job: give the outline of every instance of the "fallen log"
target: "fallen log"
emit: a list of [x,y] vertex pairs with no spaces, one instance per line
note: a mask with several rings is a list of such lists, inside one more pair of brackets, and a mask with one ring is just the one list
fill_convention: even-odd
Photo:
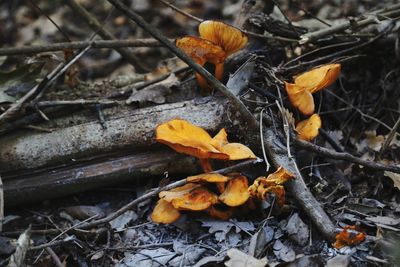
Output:
[[122,114],[116,114],[106,120],[106,130],[96,121],[87,122],[60,129],[50,133],[27,131],[22,131],[0,137],[0,173],[13,170],[32,169],[62,163],[70,163],[80,158],[121,150],[129,150],[136,153],[154,144],[154,129],[159,124],[178,117],[187,120],[209,131],[216,131],[223,127],[226,120],[224,113],[226,101],[221,98],[208,98],[163,105],[129,111]]
[[169,174],[194,173],[199,169],[194,158],[184,156],[168,150],[143,152],[132,155],[107,158],[100,160],[86,162],[63,167],[51,168],[46,168],[23,174],[14,172],[4,173],[2,176],[4,184],[4,201],[7,207],[30,203],[42,200],[46,200],[78,193],[97,188],[150,177],[155,177],[160,176],[160,180],[167,169]]

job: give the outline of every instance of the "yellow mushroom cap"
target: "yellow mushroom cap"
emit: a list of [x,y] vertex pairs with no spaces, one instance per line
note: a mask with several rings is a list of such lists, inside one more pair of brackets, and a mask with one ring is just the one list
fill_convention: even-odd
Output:
[[215,173],[205,173],[203,174],[196,175],[194,176],[190,176],[186,178],[187,183],[188,182],[195,183],[199,182],[218,183],[223,183],[228,181],[229,179],[230,178],[221,174]]
[[290,103],[296,108],[303,114],[306,115],[310,115],[314,113],[315,106],[314,105],[314,100],[312,94],[304,88],[299,86],[295,84],[285,82],[285,88],[289,98]]
[[308,92],[313,93],[325,88],[334,83],[340,73],[341,69],[341,64],[328,64],[313,69],[295,77],[294,81],[296,85],[300,87],[305,88]]
[[222,159],[229,159],[228,155],[221,152],[211,145],[210,143],[212,139],[210,135],[206,131],[201,128],[190,123],[184,120],[179,119],[175,119],[160,125],[156,129],[156,140],[169,146],[176,151],[182,153],[188,154],[196,157],[205,159],[209,158]]
[[152,213],[151,218],[153,222],[166,224],[175,222],[180,216],[180,212],[176,209],[175,209],[171,203],[163,199],[160,199],[154,209]]
[[298,134],[298,138],[299,138],[306,141],[310,141],[314,139],[319,134],[319,130],[321,127],[321,120],[319,115],[314,113],[311,117],[298,123],[297,124],[295,129]]
[[241,49],[247,44],[248,40],[247,36],[241,31],[239,29],[219,21],[208,20],[203,22],[199,24],[199,32],[201,37],[210,41],[222,47],[222,48],[228,56],[236,52]]
[[250,195],[248,189],[248,182],[246,177],[244,176],[238,176],[228,181],[227,185],[224,192],[219,196],[219,200],[225,204],[232,207],[239,206],[243,204],[249,199]]
[[174,198],[171,202],[174,207],[179,210],[185,210],[198,211],[205,210],[216,203],[217,203],[218,199],[217,195],[216,195],[203,187],[199,187],[192,190],[188,193],[179,198]]
[[177,39],[174,44],[181,49],[194,60],[199,64],[203,66],[207,61],[214,64],[218,64],[223,62],[227,56],[225,52],[222,47],[208,40],[193,36],[188,36]]

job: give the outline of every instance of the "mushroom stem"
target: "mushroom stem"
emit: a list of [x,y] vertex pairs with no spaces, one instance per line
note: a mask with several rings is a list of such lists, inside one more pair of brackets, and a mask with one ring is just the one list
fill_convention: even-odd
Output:
[[207,173],[212,171],[212,167],[208,159],[204,159],[200,158],[199,161],[200,159],[200,164],[203,169],[203,171]]
[[210,93],[211,89],[210,91],[210,86],[208,84],[206,80],[203,76],[196,72],[195,75],[199,85],[201,89],[202,94],[205,94]]
[[224,62],[217,64],[215,64],[215,77],[219,80],[221,81],[223,77],[224,73]]

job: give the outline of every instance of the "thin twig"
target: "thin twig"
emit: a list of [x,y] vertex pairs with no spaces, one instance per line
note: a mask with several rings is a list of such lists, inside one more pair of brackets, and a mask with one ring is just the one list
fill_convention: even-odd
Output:
[[61,51],[65,49],[82,49],[90,45],[93,48],[112,48],[135,47],[161,47],[160,42],[150,38],[145,39],[125,40],[103,40],[87,41],[65,42],[50,44],[46,45],[26,46],[14,47],[0,48],[0,56],[9,55],[31,54],[35,54],[44,52]]
[[183,10],[164,0],[158,0],[161,2],[165,5],[169,7],[179,13],[187,17],[200,23],[203,22],[203,19],[197,17],[188,13]]
[[352,27],[361,27],[369,25],[373,23],[378,23],[383,20],[387,20],[400,14],[400,10],[398,10],[398,4],[396,4],[394,9],[393,7],[387,7],[391,10],[387,11],[387,9],[380,12],[374,14],[370,14],[366,16],[368,18],[359,18],[354,21],[349,21],[313,32],[304,34],[300,36],[301,38],[299,42],[300,44],[304,44],[315,41],[323,37],[333,35],[331,34],[337,33],[343,31]]
[[49,247],[46,247],[45,249],[48,254],[50,255],[54,262],[57,267],[65,267],[63,263],[61,261],[57,254]]
[[316,145],[312,143],[297,139],[294,139],[294,145],[301,148],[325,157],[338,160],[343,160],[357,164],[374,169],[381,170],[389,171],[397,173],[400,173],[400,167],[392,165],[386,165],[379,163],[362,159],[345,152],[339,152]]
[[74,100],[63,100],[45,101],[41,101],[36,103],[35,106],[40,107],[48,107],[66,105],[94,105],[98,104],[103,105],[113,105],[121,103],[125,103],[123,101],[109,100],[104,99],[92,100],[81,99],[78,99]]
[[[87,23],[89,27],[91,27],[93,31],[104,39],[109,40],[116,40],[117,38],[110,32],[93,16],[82,6],[74,0],[66,0],[67,5],[74,11]],[[142,60],[141,60],[134,55],[130,49],[121,47],[114,49],[121,55],[123,59],[130,63],[135,69],[138,72],[145,73],[150,71],[141,64]]]
[[83,50],[67,62],[65,63],[60,63],[52,72],[47,75],[45,79],[41,81],[38,85],[35,86],[27,93],[3,113],[0,116],[0,125],[14,117],[21,111],[26,103],[35,97],[37,98],[42,93],[51,85],[54,80],[55,80],[69,68],[73,64],[87,51],[90,49],[90,45]]

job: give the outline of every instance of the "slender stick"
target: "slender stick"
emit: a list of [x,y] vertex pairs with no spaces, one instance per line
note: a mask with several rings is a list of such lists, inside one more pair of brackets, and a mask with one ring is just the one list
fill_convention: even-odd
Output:
[[90,45],[94,48],[111,48],[134,47],[158,47],[162,46],[159,42],[153,39],[136,39],[134,40],[107,40],[87,41],[65,42],[45,45],[31,46],[10,47],[4,48],[0,48],[0,56],[8,55],[31,54],[35,54],[44,52],[59,51],[66,49],[82,49]]
[[[84,20],[88,25],[88,26],[92,28],[95,33],[99,35],[104,39],[109,40],[115,40],[116,38],[112,33],[105,28],[103,24],[99,22],[96,18],[81,5],[77,1],[73,0],[65,0],[66,4],[74,11],[78,14],[78,16]],[[142,62],[129,48],[120,48],[114,49],[121,55],[123,59],[130,63],[135,69],[138,72],[145,73],[150,71],[141,64]]]
[[392,165],[386,165],[379,163],[374,162],[361,159],[350,154],[345,152],[339,152],[316,145],[312,143],[297,139],[294,139],[294,143],[296,146],[312,152],[317,154],[323,156],[333,159],[340,160],[345,160],[354,163],[359,164],[363,166],[379,170],[392,171],[390,172],[400,173],[400,167]]

